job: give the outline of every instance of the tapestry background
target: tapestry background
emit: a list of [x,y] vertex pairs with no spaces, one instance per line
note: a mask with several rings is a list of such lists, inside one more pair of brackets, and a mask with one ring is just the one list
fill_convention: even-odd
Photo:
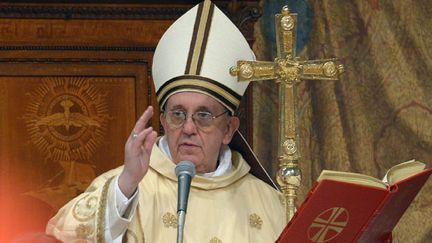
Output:
[[[432,2],[426,0],[412,1],[384,1],[372,0],[278,1],[262,1],[263,17],[256,25],[255,33],[257,38],[254,47],[258,60],[273,60],[275,51],[273,14],[280,12],[281,6],[288,4],[291,10],[299,14],[297,55],[305,59],[319,59],[333,57],[338,57],[347,68],[340,81],[305,81],[300,84],[298,93],[301,148],[302,157],[300,163],[303,175],[303,183],[298,203],[302,202],[305,195],[323,169],[358,172],[381,178],[390,167],[404,161],[415,159],[425,162],[428,166],[432,166],[432,82],[430,78],[432,67]],[[267,165],[267,169],[274,175],[278,169],[277,158],[277,125],[271,122],[278,118],[278,101],[276,85],[272,82],[261,82],[253,85],[254,135],[254,149],[261,160]],[[432,237],[432,181],[429,180],[416,199],[399,222],[393,235],[395,242],[428,242]]]

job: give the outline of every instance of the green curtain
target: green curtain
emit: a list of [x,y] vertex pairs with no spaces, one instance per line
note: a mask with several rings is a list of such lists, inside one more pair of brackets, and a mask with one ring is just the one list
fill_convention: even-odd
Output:
[[[409,1],[347,0],[333,0],[313,1],[301,1],[309,13],[298,18],[306,17],[311,24],[311,32],[304,35],[305,30],[299,29],[300,41],[304,41],[305,47],[298,51],[297,55],[304,59],[320,59],[332,57],[338,57],[347,68],[340,81],[303,81],[298,88],[299,112],[299,126],[301,141],[301,155],[300,165],[303,175],[303,182],[300,192],[299,204],[322,170],[326,169],[364,173],[381,179],[391,166],[412,159],[417,159],[432,167],[432,17],[432,2],[427,0]],[[277,159],[277,138],[278,128],[274,121],[278,118],[278,101],[276,84],[272,82],[261,82],[253,84],[253,132],[254,151],[274,176],[278,168]],[[394,242],[429,242],[432,237],[432,179],[430,179],[400,221],[394,233]],[[261,20],[255,27],[256,42],[253,46],[259,60],[269,60],[273,58],[274,49],[273,40],[266,31],[271,28],[268,21]],[[275,5],[273,0],[261,2],[265,11],[265,19],[269,4]],[[280,5],[274,12],[280,12]]]

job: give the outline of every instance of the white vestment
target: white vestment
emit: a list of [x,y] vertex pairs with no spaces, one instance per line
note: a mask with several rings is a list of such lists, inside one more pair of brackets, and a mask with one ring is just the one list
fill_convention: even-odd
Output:
[[[86,240],[90,242],[110,242],[125,233],[128,242],[176,242],[177,179],[174,172],[175,164],[155,145],[152,151],[149,170],[139,185],[139,192],[131,202],[124,201],[116,195],[116,179],[122,170],[122,167],[107,172],[95,179],[86,192],[72,200],[60,210],[56,216],[50,220],[47,226],[47,233],[65,242],[72,242],[76,240]],[[184,243],[205,242],[275,242],[285,225],[285,214],[281,194],[272,187],[248,173],[250,168],[238,152],[232,151],[232,170],[221,176],[209,177],[197,175],[192,181],[185,226]]]

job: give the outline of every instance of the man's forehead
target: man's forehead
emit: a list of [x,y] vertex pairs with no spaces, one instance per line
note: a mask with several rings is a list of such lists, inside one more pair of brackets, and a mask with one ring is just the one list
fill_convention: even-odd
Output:
[[200,109],[211,109],[209,110],[218,109],[222,109],[225,107],[221,103],[214,98],[208,95],[195,92],[180,92],[169,97],[167,101],[167,107],[172,108],[189,108],[197,110]]

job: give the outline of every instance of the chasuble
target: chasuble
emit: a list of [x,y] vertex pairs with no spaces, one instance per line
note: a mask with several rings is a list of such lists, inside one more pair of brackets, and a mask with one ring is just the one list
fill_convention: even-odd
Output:
[[[177,205],[177,178],[174,171],[175,165],[155,144],[152,151],[149,170],[139,185],[137,194],[124,214],[120,217],[115,195],[115,189],[116,177],[122,172],[122,167],[109,171],[96,178],[86,191],[65,205],[48,224],[46,232],[65,242],[109,242],[123,233],[128,242],[175,242],[177,231],[176,223]],[[198,175],[192,180],[187,211],[184,238],[184,243],[203,242],[221,243],[240,242],[275,242],[285,225],[285,214],[281,194],[272,187],[249,173],[250,167],[238,152],[232,150],[232,161],[233,169],[225,175],[216,177],[205,177]]]

